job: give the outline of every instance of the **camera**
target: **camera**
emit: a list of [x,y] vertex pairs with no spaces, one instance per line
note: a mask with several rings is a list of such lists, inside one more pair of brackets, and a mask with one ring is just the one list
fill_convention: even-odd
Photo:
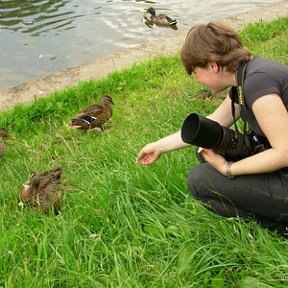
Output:
[[212,150],[224,156],[227,161],[237,161],[265,150],[270,147],[268,140],[264,137],[258,136],[251,131],[245,134],[220,125],[219,123],[205,117],[201,116],[196,113],[191,113],[184,121],[181,130],[181,137],[184,142],[193,145]]

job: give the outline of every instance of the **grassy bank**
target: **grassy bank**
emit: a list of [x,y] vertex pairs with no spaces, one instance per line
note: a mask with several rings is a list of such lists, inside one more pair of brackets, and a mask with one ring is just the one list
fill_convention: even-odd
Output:
[[[186,187],[186,176],[191,166],[197,163],[191,148],[163,155],[156,163],[148,167],[135,165],[136,155],[143,145],[178,130],[188,113],[195,112],[205,115],[212,111],[220,100],[198,99],[193,95],[203,87],[187,76],[177,54],[170,57],[157,58],[140,65],[112,74],[105,80],[85,82],[75,87],[55,93],[48,98],[38,100],[28,105],[17,106],[12,110],[1,113],[0,126],[8,129],[12,136],[6,140],[7,152],[1,157],[0,192],[0,234],[0,287],[92,287],[264,287],[288,287],[288,242],[250,222],[245,223],[241,220],[222,218],[209,212],[189,196]],[[64,167],[63,181],[66,185],[60,190],[63,196],[61,214],[57,216],[32,212],[26,207],[19,206],[19,193],[31,170],[42,172],[57,166]],[[240,33],[245,45],[255,54],[263,55],[288,65],[288,17],[268,24],[260,23],[248,26]],[[96,102],[103,93],[111,95],[116,105],[109,129],[104,133],[84,133],[66,128],[72,116],[86,105]]]

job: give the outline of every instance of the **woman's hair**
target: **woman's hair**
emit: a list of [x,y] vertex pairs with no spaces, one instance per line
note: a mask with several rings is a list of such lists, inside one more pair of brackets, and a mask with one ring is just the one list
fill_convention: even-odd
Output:
[[204,67],[210,62],[215,61],[223,68],[224,67],[230,72],[235,72],[241,61],[247,62],[250,60],[251,54],[247,49],[243,47],[242,41],[235,31],[221,23],[217,22],[209,22],[211,23],[197,25],[191,28],[187,35],[181,51],[181,60],[188,74],[191,75],[195,66]]

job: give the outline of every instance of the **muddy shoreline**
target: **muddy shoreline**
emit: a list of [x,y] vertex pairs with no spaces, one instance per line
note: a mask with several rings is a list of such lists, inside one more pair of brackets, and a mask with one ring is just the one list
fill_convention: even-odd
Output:
[[[135,48],[125,50],[103,57],[98,58],[94,60],[76,67],[71,68],[43,77],[33,80],[11,88],[0,90],[0,110],[6,110],[12,108],[17,104],[29,103],[37,98],[48,96],[54,91],[64,89],[68,87],[74,86],[81,82],[94,79],[100,79],[105,77],[110,73],[128,67],[137,62],[142,62],[156,56],[163,55],[169,55],[178,51],[181,47],[187,32],[183,30],[183,33],[163,38],[159,41],[155,41],[139,45]],[[258,8],[232,17],[228,17],[224,19],[214,19],[223,21],[235,29],[239,29],[247,24],[261,21],[268,22],[279,18],[288,16],[288,0],[286,0],[266,6]]]

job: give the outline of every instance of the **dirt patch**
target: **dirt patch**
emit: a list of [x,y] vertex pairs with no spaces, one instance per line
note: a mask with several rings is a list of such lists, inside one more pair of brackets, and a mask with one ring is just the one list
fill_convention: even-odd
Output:
[[[17,104],[28,103],[35,99],[46,96],[54,91],[59,90],[76,85],[80,82],[95,79],[100,79],[105,77],[110,73],[130,66],[136,62],[141,62],[153,57],[160,55],[169,55],[178,51],[181,47],[188,31],[184,31],[174,36],[169,36],[161,39],[161,41],[154,41],[140,45],[135,48],[129,49],[103,57],[94,60],[76,67],[74,67],[22,84],[12,88],[4,89],[0,90],[0,110],[5,110],[11,108]],[[288,16],[288,0],[286,0],[263,7],[262,7],[234,16],[223,19],[219,19],[226,23],[235,29],[239,29],[249,23],[257,22],[261,21],[268,22],[279,18]]]

